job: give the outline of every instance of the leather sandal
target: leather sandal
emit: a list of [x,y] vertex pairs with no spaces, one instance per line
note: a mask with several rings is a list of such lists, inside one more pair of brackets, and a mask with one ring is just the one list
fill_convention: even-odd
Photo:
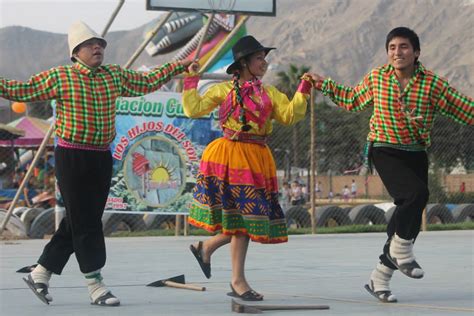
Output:
[[373,282],[370,283],[372,284],[366,284],[364,287],[369,293],[380,301],[384,303],[395,303],[398,301],[397,300],[391,291],[374,291]]
[[232,285],[233,284],[230,284],[231,292],[228,292],[227,295],[233,297],[241,299],[245,301],[262,301],[263,299],[263,295],[251,289],[239,295],[235,290]]
[[[390,253],[386,253],[386,256],[389,261],[401,272],[405,275],[411,278],[418,279],[419,279],[423,278],[424,274],[424,273],[420,265],[414,260],[408,263],[399,264],[396,258],[390,257]],[[418,269],[422,271],[422,273],[418,275],[413,274],[414,269]]]
[[117,297],[114,296],[111,292],[107,292],[107,293],[101,296],[91,303],[92,305],[109,306],[119,306],[120,304],[120,302]]
[[194,256],[198,262],[205,276],[209,279],[211,276],[211,266],[210,262],[206,264],[203,260],[202,255],[202,249],[203,243],[204,242],[200,241],[199,240],[198,245],[197,249],[194,245],[191,244],[189,248]]
[[48,287],[46,284],[37,282],[35,283],[31,276],[31,274],[27,274],[29,275],[23,279],[24,281],[37,297],[44,303],[48,305],[52,301],[51,296],[50,296],[48,291]]

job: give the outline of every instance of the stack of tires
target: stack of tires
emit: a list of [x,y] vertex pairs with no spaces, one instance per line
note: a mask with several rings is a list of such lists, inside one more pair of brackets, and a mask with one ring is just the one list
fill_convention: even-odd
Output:
[[[330,205],[316,208],[316,227],[329,227],[349,225],[374,225],[387,224],[393,215],[396,207],[393,206],[385,210],[374,205],[368,204],[342,208],[334,205]],[[427,224],[441,224],[458,223],[474,220],[474,204],[462,204],[454,206],[451,209],[447,206],[443,204],[428,204],[426,208]],[[304,206],[293,206],[286,211],[286,215],[287,223],[289,228],[306,228],[311,227],[311,219],[310,210]]]
[[[316,219],[316,227],[330,227],[337,226],[350,225],[351,221],[345,211],[340,207],[331,205],[329,206],[317,207],[315,211]],[[306,228],[311,227],[311,216],[307,208],[300,206],[296,206],[289,208],[286,214],[287,223],[289,228]]]
[[[372,225],[385,224],[389,222],[395,210],[395,206],[383,209],[371,204],[367,204],[342,208],[335,205],[316,207],[315,212],[316,227],[330,227],[350,225]],[[41,239],[52,235],[55,230],[55,208],[44,209],[38,208],[16,207],[6,227],[7,234],[17,238],[32,238]],[[175,229],[175,215],[141,214],[126,214],[105,212],[102,219],[104,232],[107,237],[117,231],[137,231],[157,229]],[[439,224],[460,223],[474,220],[474,204],[447,205],[441,204],[428,204],[426,208],[426,218],[428,224]],[[304,206],[294,206],[285,211],[288,228],[311,228],[311,219],[310,210]],[[0,224],[5,219],[7,211],[0,208]]]

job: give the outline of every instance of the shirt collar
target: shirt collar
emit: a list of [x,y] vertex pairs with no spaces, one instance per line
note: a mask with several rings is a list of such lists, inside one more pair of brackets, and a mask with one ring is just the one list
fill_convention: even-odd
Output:
[[[425,68],[422,64],[421,62],[417,61],[416,64],[414,74],[414,76],[416,76],[420,73],[421,74],[425,74]],[[394,75],[395,70],[393,66],[391,64],[387,64],[382,67],[382,68],[389,76]]]
[[415,70],[415,74],[422,73],[420,74],[425,74],[426,69],[425,68],[421,63],[421,62],[418,61],[417,64],[417,66]]
[[88,76],[92,76],[103,71],[102,66],[101,66],[94,68],[88,66],[83,63],[79,60],[78,60],[74,63],[73,68],[77,69],[80,73]]

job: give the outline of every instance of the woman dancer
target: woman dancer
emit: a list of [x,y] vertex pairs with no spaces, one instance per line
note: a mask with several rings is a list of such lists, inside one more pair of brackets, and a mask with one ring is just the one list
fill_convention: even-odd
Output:
[[183,104],[185,114],[189,117],[195,118],[208,114],[219,106],[219,120],[223,133],[223,137],[211,142],[203,153],[189,217],[189,223],[217,234],[205,241],[201,241],[189,246],[207,279],[211,276],[210,258],[216,249],[230,242],[232,269],[231,291],[228,295],[246,300],[258,301],[263,299],[263,295],[252,290],[245,276],[244,269],[249,240],[262,243],[280,243],[288,241],[287,228],[283,212],[279,204],[275,164],[266,140],[272,129],[272,119],[284,125],[293,124],[304,118],[312,82],[311,75],[305,74],[292,100],[272,86],[262,84],[259,78],[263,76],[268,66],[265,57],[272,48],[262,46],[253,36],[244,36],[232,48],[234,61],[227,69],[227,74],[233,74],[233,80],[214,85],[201,97],[197,90],[199,78],[196,74],[198,64],[192,64],[190,68],[193,73],[184,81]]

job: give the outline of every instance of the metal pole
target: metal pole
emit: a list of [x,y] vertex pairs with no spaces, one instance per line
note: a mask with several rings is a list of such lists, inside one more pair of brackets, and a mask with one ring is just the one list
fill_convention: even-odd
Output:
[[200,73],[204,72],[212,63],[222,51],[227,44],[242,26],[250,17],[251,16],[244,16],[237,24],[227,36],[225,40],[223,41],[219,47],[211,56],[201,68]]
[[50,138],[54,130],[55,125],[56,124],[52,123],[37,152],[22,182],[19,187],[11,204],[0,228],[0,234],[3,232],[10,218],[14,208],[19,199],[20,195],[24,188],[26,184],[29,180],[37,163],[42,155],[43,150],[45,149]]
[[175,236],[179,236],[181,231],[181,229],[182,215],[177,215],[179,214],[175,215]]
[[316,199],[315,192],[315,171],[316,167],[315,150],[315,140],[316,142],[315,136],[316,132],[314,106],[315,93],[313,88],[311,88],[310,105],[310,130],[311,134],[310,153],[310,193],[311,207],[310,205],[311,213],[311,218],[312,234],[316,234],[316,204],[315,197]]
[[129,68],[139,56],[146,46],[153,38],[161,28],[167,21],[173,12],[171,11],[170,11],[160,20],[158,24],[151,32],[148,36],[142,43],[135,52],[125,65],[124,68]]
[[188,236],[188,232],[189,226],[188,221],[188,217],[187,215],[183,215],[184,223],[184,230],[183,234],[184,236]]
[[422,214],[422,231],[427,231],[427,216],[426,207],[425,207]]
[[199,55],[200,53],[206,37],[210,26],[214,19],[215,14],[213,11],[210,16],[206,24],[203,32],[204,32],[199,41],[195,54],[194,59],[193,61],[195,62],[199,59]]
[[123,5],[125,1],[126,0],[119,0],[119,2],[111,17],[110,17],[108,22],[101,34],[102,37],[105,37],[111,25],[115,19],[120,10]]

